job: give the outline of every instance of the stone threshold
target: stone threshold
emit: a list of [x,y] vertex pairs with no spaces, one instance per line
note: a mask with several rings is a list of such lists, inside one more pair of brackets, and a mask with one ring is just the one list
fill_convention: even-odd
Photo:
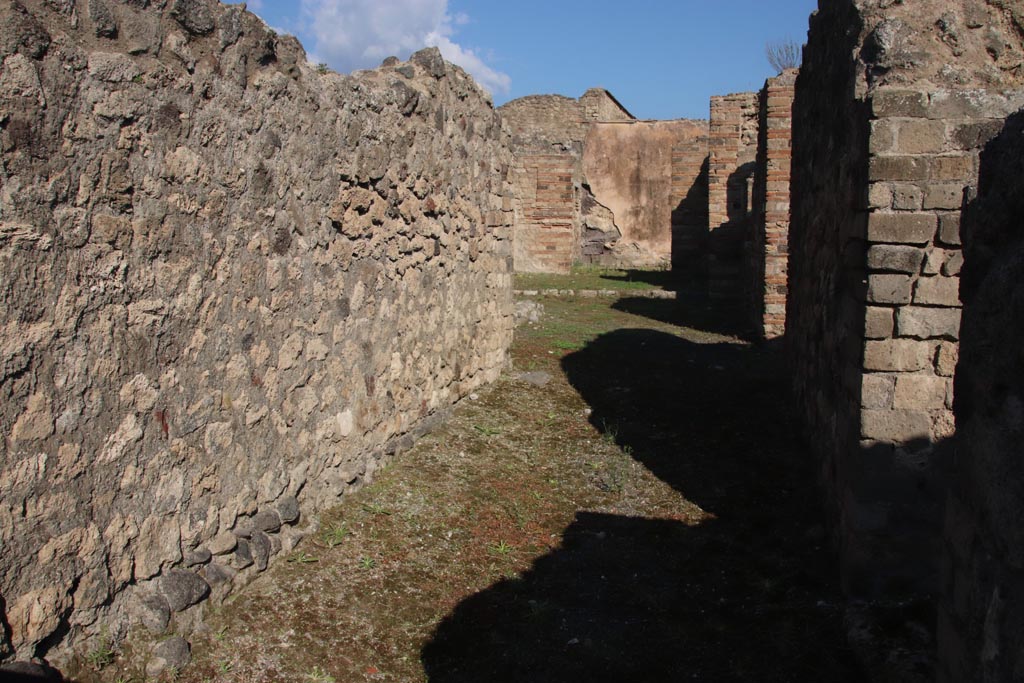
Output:
[[653,289],[623,290],[604,289],[600,290],[586,289],[575,290],[571,289],[535,289],[531,290],[513,290],[514,296],[527,297],[560,297],[601,298],[622,297],[626,296],[657,299],[677,299],[677,292],[669,291]]

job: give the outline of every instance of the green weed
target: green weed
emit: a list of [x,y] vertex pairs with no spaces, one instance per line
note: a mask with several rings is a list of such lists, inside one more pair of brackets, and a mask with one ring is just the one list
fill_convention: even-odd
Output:
[[346,537],[350,535],[350,531],[345,523],[333,525],[326,529],[321,534],[321,540],[328,548],[333,549],[342,543]]
[[306,674],[305,678],[312,683],[335,683],[335,678],[316,665],[310,672]]
[[294,554],[287,559],[288,562],[304,564],[315,563],[319,561],[319,559],[304,552],[300,552],[295,554]]

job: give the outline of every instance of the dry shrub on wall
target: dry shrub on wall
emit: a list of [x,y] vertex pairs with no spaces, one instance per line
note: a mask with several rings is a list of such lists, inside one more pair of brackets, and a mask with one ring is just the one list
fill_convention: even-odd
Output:
[[781,73],[786,70],[799,67],[802,60],[802,52],[803,46],[794,40],[788,39],[789,40],[766,44],[766,56],[771,66],[777,73]]

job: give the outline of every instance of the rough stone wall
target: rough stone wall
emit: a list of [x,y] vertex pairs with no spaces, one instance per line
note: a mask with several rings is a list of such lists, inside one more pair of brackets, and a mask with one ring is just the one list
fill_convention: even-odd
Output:
[[[700,185],[703,159],[700,150],[707,140],[707,123],[700,121],[678,120],[668,121],[593,124],[585,141],[583,161],[583,172],[594,198],[611,212],[619,234],[614,249],[592,255],[591,262],[620,267],[670,267],[675,233],[673,227],[680,204],[684,206],[692,187]],[[684,214],[686,220],[698,220],[695,216]],[[683,230],[690,228],[684,223]]]
[[0,435],[0,657],[58,656],[102,632],[120,639],[131,622],[155,632],[186,631],[201,617],[205,596],[221,597],[295,543],[297,515],[321,509],[363,482],[458,399],[499,374],[511,339],[510,212],[502,211],[510,156],[499,117],[471,79],[432,50],[350,77],[312,70],[295,40],[277,36],[243,8],[199,0],[146,3],[21,1],[0,3]]
[[1024,366],[1019,348],[1024,312],[1020,306],[1024,266],[1024,112],[1011,117],[1001,134],[982,153],[977,195],[965,207],[961,229],[965,256],[960,291],[964,307],[959,364],[956,373],[956,441],[951,493],[946,509],[945,548],[938,633],[939,679],[945,683],[1018,680],[1022,664],[1020,647],[1024,639],[1024,537],[1020,521],[1024,515],[1024,466],[1020,447],[1024,421]]
[[606,90],[599,88],[591,88],[584,93],[579,100],[579,104],[582,120],[589,123],[604,122],[629,121],[635,120],[634,116],[627,110]]
[[746,285],[743,280],[745,240],[748,234],[752,209],[752,182],[757,151],[758,127],[758,93],[740,93],[712,97],[710,107],[709,153],[708,170],[709,223],[708,268],[708,289],[711,300],[717,304],[737,304]]
[[788,274],[788,239],[790,215],[790,186],[792,143],[792,109],[797,71],[791,70],[768,80],[759,95],[758,143],[753,192],[754,213],[749,258],[751,279],[748,289],[754,330],[760,338],[771,339],[784,335]]
[[953,434],[951,377],[956,363],[958,334],[959,212],[964,187],[975,183],[978,149],[1019,99],[1020,73],[1021,33],[1010,10],[995,2],[896,3],[851,0],[823,3],[814,17],[797,85],[794,119],[790,285],[787,332],[795,365],[795,381],[813,442],[820,449],[847,590],[861,594],[934,589],[941,506],[947,483],[941,442]]

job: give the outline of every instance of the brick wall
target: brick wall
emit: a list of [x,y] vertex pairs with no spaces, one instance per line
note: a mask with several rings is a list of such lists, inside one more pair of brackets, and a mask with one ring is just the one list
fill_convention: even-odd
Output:
[[750,277],[748,290],[752,325],[758,337],[769,339],[782,336],[785,329],[785,314],[788,278],[788,239],[790,215],[790,175],[791,171],[792,107],[795,89],[796,71],[792,70],[768,80],[759,95],[758,144],[753,193],[754,214],[750,246]]
[[674,208],[671,219],[672,243],[671,261],[673,270],[690,280],[706,276],[705,254],[708,244],[708,137],[706,125],[703,134],[676,142],[672,148],[671,173],[671,194]]
[[1024,233],[1021,229],[1024,212],[1024,111],[1010,118],[1001,134],[983,152],[977,195],[964,209],[961,231],[965,254],[961,288],[963,315],[960,361],[956,374],[955,412],[958,431],[952,478],[953,485],[946,509],[945,546],[939,616],[939,680],[943,682],[1008,681],[1020,678],[1020,646],[1024,639],[1024,461],[1020,456],[1021,433],[1024,429],[1024,372],[1018,331],[1024,327],[1024,312],[1019,305],[1024,277]]
[[736,304],[744,288],[743,275],[743,262],[744,241],[747,235],[752,204],[751,197],[752,181],[757,148],[758,97],[756,93],[742,93],[712,97],[710,107],[708,181],[708,219],[709,223],[708,266],[708,288],[711,301],[720,304]]
[[514,241],[514,261],[519,272],[546,272],[567,273],[578,253],[579,232],[579,201],[575,188],[577,184],[579,159],[575,155],[566,153],[523,153],[514,163],[513,184],[516,192],[517,216]]

